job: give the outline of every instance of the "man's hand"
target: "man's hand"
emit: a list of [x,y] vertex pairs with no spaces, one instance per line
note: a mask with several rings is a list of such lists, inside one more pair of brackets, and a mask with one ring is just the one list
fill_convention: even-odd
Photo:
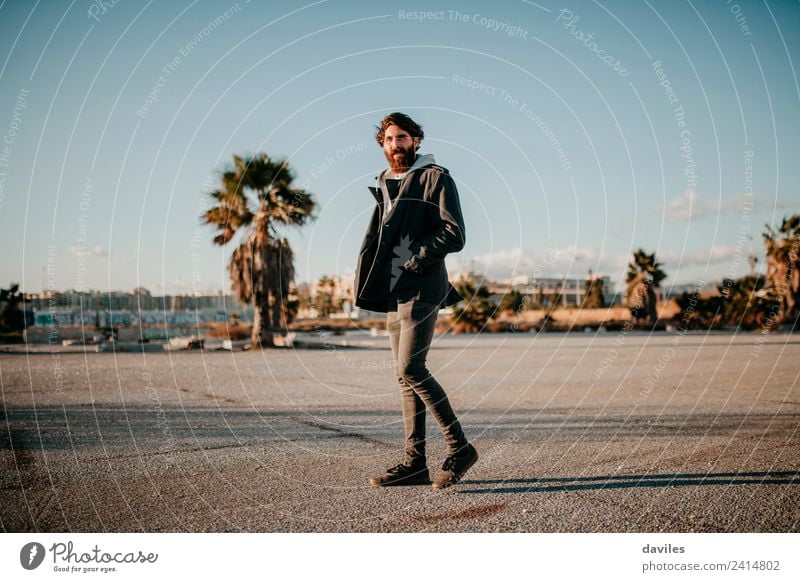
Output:
[[417,260],[418,255],[414,255],[404,263],[403,268],[405,271],[417,274],[423,274],[424,270]]

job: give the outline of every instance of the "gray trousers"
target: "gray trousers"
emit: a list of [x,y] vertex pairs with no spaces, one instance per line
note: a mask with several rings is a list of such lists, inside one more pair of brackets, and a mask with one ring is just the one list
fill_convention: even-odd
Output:
[[443,433],[449,456],[468,444],[465,435],[443,388],[432,376],[426,366],[426,360],[434,332],[439,306],[415,300],[398,303],[397,310],[387,312],[387,323],[394,360],[395,371],[401,390],[405,438],[405,463],[410,466],[425,463],[425,414],[427,406]]

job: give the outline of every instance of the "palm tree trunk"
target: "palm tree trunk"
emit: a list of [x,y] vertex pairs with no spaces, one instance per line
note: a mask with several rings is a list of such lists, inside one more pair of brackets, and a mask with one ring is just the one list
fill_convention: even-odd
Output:
[[263,326],[263,319],[261,311],[257,303],[254,300],[253,323],[251,333],[251,347],[255,349],[260,347],[261,330]]
[[282,305],[282,297],[277,293],[273,289],[272,296],[272,317],[271,326],[274,331],[278,332],[282,331],[282,323],[281,319]]
[[651,285],[647,285],[646,298],[646,303],[647,307],[646,311],[647,315],[647,321],[650,326],[654,325],[657,321],[657,302],[656,295]]
[[270,249],[267,241],[262,241],[260,236],[255,236],[253,247],[253,265],[252,274],[254,281],[254,324],[252,336],[252,347],[274,347],[274,341],[270,314],[269,273],[269,258]]
[[266,298],[257,298],[254,305],[254,315],[252,332],[251,337],[251,345],[253,348],[274,347],[274,339],[271,327],[269,314],[270,310]]

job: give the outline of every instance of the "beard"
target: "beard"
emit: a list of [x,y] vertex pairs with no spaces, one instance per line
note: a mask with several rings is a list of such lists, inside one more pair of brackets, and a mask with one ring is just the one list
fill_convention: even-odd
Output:
[[390,153],[385,153],[386,158],[392,171],[396,174],[402,173],[412,166],[416,158],[416,153],[413,146],[408,149],[397,148]]

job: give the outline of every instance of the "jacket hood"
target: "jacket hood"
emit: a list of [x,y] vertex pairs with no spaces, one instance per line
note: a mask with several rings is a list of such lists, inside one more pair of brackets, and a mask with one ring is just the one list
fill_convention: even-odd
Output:
[[[383,195],[384,206],[386,215],[391,208],[392,204],[385,181],[387,177],[391,174],[391,168],[386,168],[377,176],[377,184]],[[400,175],[392,175],[393,179],[402,179],[411,172],[417,169],[427,166],[432,165],[436,163],[433,154],[426,154],[422,155],[418,155],[415,161],[410,168]]]

